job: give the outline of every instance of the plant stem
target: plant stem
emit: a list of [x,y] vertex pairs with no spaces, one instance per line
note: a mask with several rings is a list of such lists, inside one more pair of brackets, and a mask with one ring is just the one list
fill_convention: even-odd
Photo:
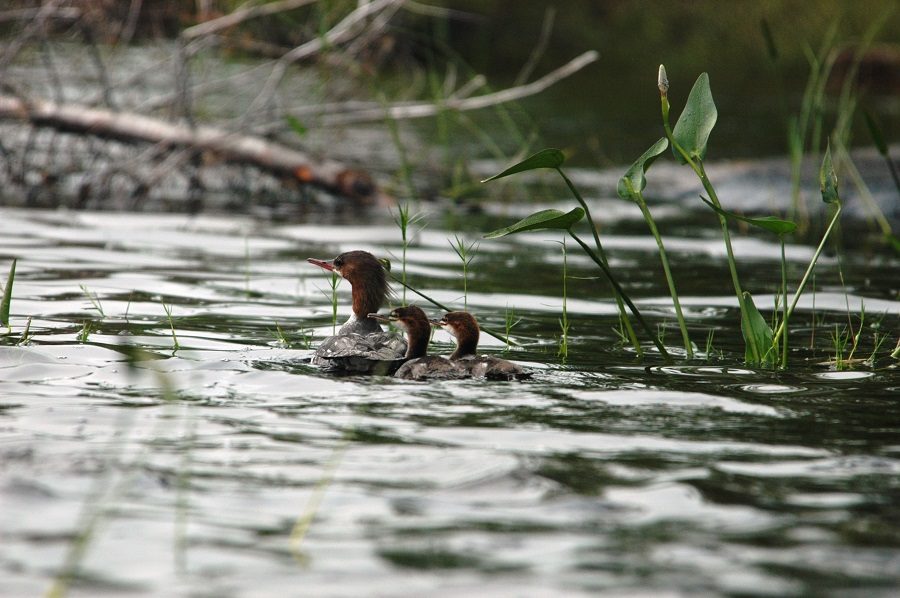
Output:
[[[447,312],[455,311],[455,310],[442,304],[428,296],[394,276],[389,270],[385,272],[390,278],[437,307]],[[520,344],[509,337],[494,331],[490,328],[479,326],[480,330],[501,341],[520,347]]]
[[[560,168],[554,168],[563,179],[569,189],[580,205],[584,209],[586,219],[590,227],[604,272],[610,272],[607,259],[600,240],[599,235],[590,212],[588,205],[580,193],[571,181]],[[634,349],[639,357],[643,357],[643,350],[638,340],[632,325],[627,315],[620,293],[622,287],[618,287],[616,294],[616,300],[621,319]],[[661,346],[654,334],[645,327],[657,346]],[[636,317],[639,317],[639,312],[635,312]]]
[[799,300],[799,299],[823,249],[825,244],[838,220],[840,214],[842,210],[842,205],[837,203],[837,208],[809,265],[793,297],[790,305],[786,312],[778,329],[774,335],[775,338],[779,337],[784,331],[786,327],[786,323],[792,314]]
[[[786,271],[786,263],[784,235],[779,235],[781,254],[781,273],[782,277],[781,290],[783,305],[782,321],[784,325],[781,338],[782,346],[782,368],[787,369],[788,347],[788,328],[787,323],[788,315],[787,294]],[[778,339],[778,335],[772,338]]]
[[656,241],[665,276],[674,305],[686,352],[687,358],[692,360],[694,357],[693,347],[690,340],[680,303],[677,293],[662,239],[657,228],[647,205],[643,197],[642,193],[638,192],[634,195],[650,230]]
[[[751,328],[739,279],[726,218],[721,213],[717,212],[717,216],[720,222],[727,254],[729,268],[734,288],[741,314],[742,330],[748,331],[745,335],[745,341],[750,348],[754,363],[761,363],[761,352],[750,332]],[[666,135],[670,142],[696,174],[714,206],[721,209],[721,205],[714,188],[706,175],[701,159],[694,160],[687,152],[675,139],[668,121],[668,101],[664,96],[663,101],[664,128]]]
[[583,249],[602,270],[609,280],[617,294],[626,304],[640,325],[649,336],[663,357],[667,362],[671,362],[672,359],[656,335],[652,331],[642,316],[637,308],[613,276],[607,264],[579,237],[570,229],[569,234]]

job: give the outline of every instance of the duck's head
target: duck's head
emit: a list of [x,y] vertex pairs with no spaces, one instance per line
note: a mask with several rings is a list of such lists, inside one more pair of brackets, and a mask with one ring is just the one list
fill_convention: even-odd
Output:
[[367,317],[380,321],[395,324],[407,333],[407,358],[414,358],[426,355],[428,343],[430,339],[430,323],[424,311],[416,306],[406,306],[394,309],[386,316],[382,316],[376,313],[369,313]]
[[371,313],[377,312],[385,301],[390,291],[384,266],[375,256],[368,252],[360,250],[355,250],[340,254],[332,260],[324,260],[313,258],[307,258],[308,262],[329,271],[335,272],[351,284],[353,301],[353,311],[357,318],[364,319]]
[[480,330],[477,321],[473,315],[464,311],[447,312],[440,320],[434,321],[430,321],[431,325],[441,327],[455,337],[457,342],[457,350],[451,355],[451,359],[457,359],[469,355],[475,355],[480,334]]

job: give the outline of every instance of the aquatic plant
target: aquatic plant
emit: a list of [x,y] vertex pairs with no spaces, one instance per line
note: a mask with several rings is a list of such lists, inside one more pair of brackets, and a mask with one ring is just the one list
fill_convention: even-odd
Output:
[[289,340],[288,340],[284,331],[280,326],[278,322],[275,322],[275,331],[269,331],[273,336],[278,344],[283,347],[288,347],[290,344]]
[[82,327],[76,338],[80,343],[84,343],[88,342],[89,338],[92,328],[92,322],[89,320],[85,320],[82,325]]
[[650,166],[668,147],[668,142],[667,138],[661,138],[634,162],[625,174],[620,179],[617,186],[617,194],[623,199],[631,201],[638,205],[647,224],[656,242],[665,277],[673,303],[687,358],[693,360],[694,353],[676,289],[665,248],[657,227],[643,196],[643,190],[647,184],[645,175]]
[[97,294],[92,292],[88,289],[86,285],[82,284],[79,287],[85,295],[90,302],[93,308],[97,311],[101,318],[105,318],[106,316],[102,306],[102,304]]
[[177,351],[181,347],[177,337],[174,325],[172,314],[172,309],[171,305],[167,305],[164,301],[161,301],[162,305],[167,317],[173,340],[173,350]]
[[319,289],[329,301],[331,306],[332,320],[332,334],[336,334],[338,317],[338,308],[337,289],[342,279],[337,273],[332,270],[326,273],[330,291],[326,291]]
[[[394,218],[395,223],[401,231],[401,246],[402,250],[401,263],[401,280],[405,283],[407,279],[407,251],[411,242],[410,233],[410,228],[423,220],[423,214],[419,213],[411,214],[409,203],[405,203],[398,206],[398,211]],[[402,300],[405,305],[406,302],[406,287],[404,286],[402,293]],[[387,267],[388,271],[391,268]]]
[[[681,163],[689,165],[700,181],[714,208],[722,209],[714,187],[705,172],[704,163],[709,137],[717,120],[717,111],[710,88],[708,75],[704,72],[700,75],[689,93],[685,106],[673,129],[670,124],[669,118],[670,106],[668,98],[669,83],[664,66],[660,64],[657,81],[660,97],[663,127],[676,159]],[[740,282],[726,217],[718,213],[731,278],[741,315],[741,328],[745,341],[745,358],[748,363],[761,364],[766,351],[764,331],[758,328],[758,322],[766,323],[753,304],[752,300],[748,301]]]
[[[826,243],[838,222],[842,209],[842,204],[839,197],[837,176],[835,172],[831,156],[830,143],[826,150],[819,173],[820,189],[823,201],[830,206],[834,206],[831,219],[789,305],[785,309],[780,325],[774,334],[774,338],[780,338],[786,330],[791,316],[824,248]],[[787,352],[787,341],[785,336],[783,351]],[[783,357],[782,365],[786,367],[786,357]]]
[[562,309],[559,321],[561,332],[559,343],[558,355],[564,363],[568,356],[568,334],[570,325],[567,312],[567,282],[568,278],[566,241],[565,236],[560,243],[562,247],[563,260],[562,279]]
[[[671,360],[670,355],[646,322],[638,309],[619,283],[609,267],[596,226],[591,218],[587,204],[572,182],[560,168],[566,159],[559,149],[547,148],[506,169],[500,173],[483,180],[487,182],[530,170],[547,168],[555,170],[562,178],[580,205],[567,213],[552,209],[539,211],[507,227],[493,231],[484,236],[488,239],[535,230],[560,230],[566,232],[600,268],[612,286],[623,324],[638,355],[642,355],[642,350],[625,312],[625,305],[655,345],[665,360]],[[596,251],[577,235],[571,228],[585,217],[591,230],[595,243]]]
[[509,340],[513,329],[521,320],[521,317],[517,318],[515,312],[514,308],[510,308],[508,304],[507,305],[504,314],[504,320],[506,343],[505,351],[509,352],[511,348]]
[[16,344],[20,346],[28,344],[33,336],[34,335],[30,333],[30,329],[33,317],[29,316],[26,322],[25,328],[19,340]]
[[10,328],[9,317],[11,305],[12,292],[17,262],[17,259],[13,259],[11,264],[6,283],[3,288],[2,300],[0,300],[0,325],[6,326],[8,329]]
[[474,260],[478,247],[478,242],[474,241],[468,245],[458,235],[454,235],[454,241],[449,242],[451,247],[459,258],[462,266],[463,290],[464,309],[467,310],[467,301],[468,271],[469,267]]

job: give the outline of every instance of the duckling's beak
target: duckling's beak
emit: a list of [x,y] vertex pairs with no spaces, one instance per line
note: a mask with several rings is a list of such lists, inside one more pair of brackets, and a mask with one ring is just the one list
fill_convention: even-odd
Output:
[[447,323],[445,319],[437,320],[431,320],[429,319],[428,321],[431,326],[440,327],[447,325]]
[[322,260],[314,258],[307,258],[307,262],[311,264],[315,265],[328,271],[334,271],[335,269],[333,264],[333,260]]
[[393,318],[389,316],[382,316],[376,313],[368,313],[367,317],[378,321],[387,322],[392,322],[398,320],[398,318]]

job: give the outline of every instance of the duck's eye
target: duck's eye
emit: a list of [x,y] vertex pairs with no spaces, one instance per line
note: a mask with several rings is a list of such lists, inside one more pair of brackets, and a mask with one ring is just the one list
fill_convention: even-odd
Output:
[[395,310],[393,311],[392,311],[390,315],[392,318],[399,319],[399,313]]
[[339,268],[343,266],[343,260],[339,258],[336,258],[333,262],[334,267],[335,267]]

